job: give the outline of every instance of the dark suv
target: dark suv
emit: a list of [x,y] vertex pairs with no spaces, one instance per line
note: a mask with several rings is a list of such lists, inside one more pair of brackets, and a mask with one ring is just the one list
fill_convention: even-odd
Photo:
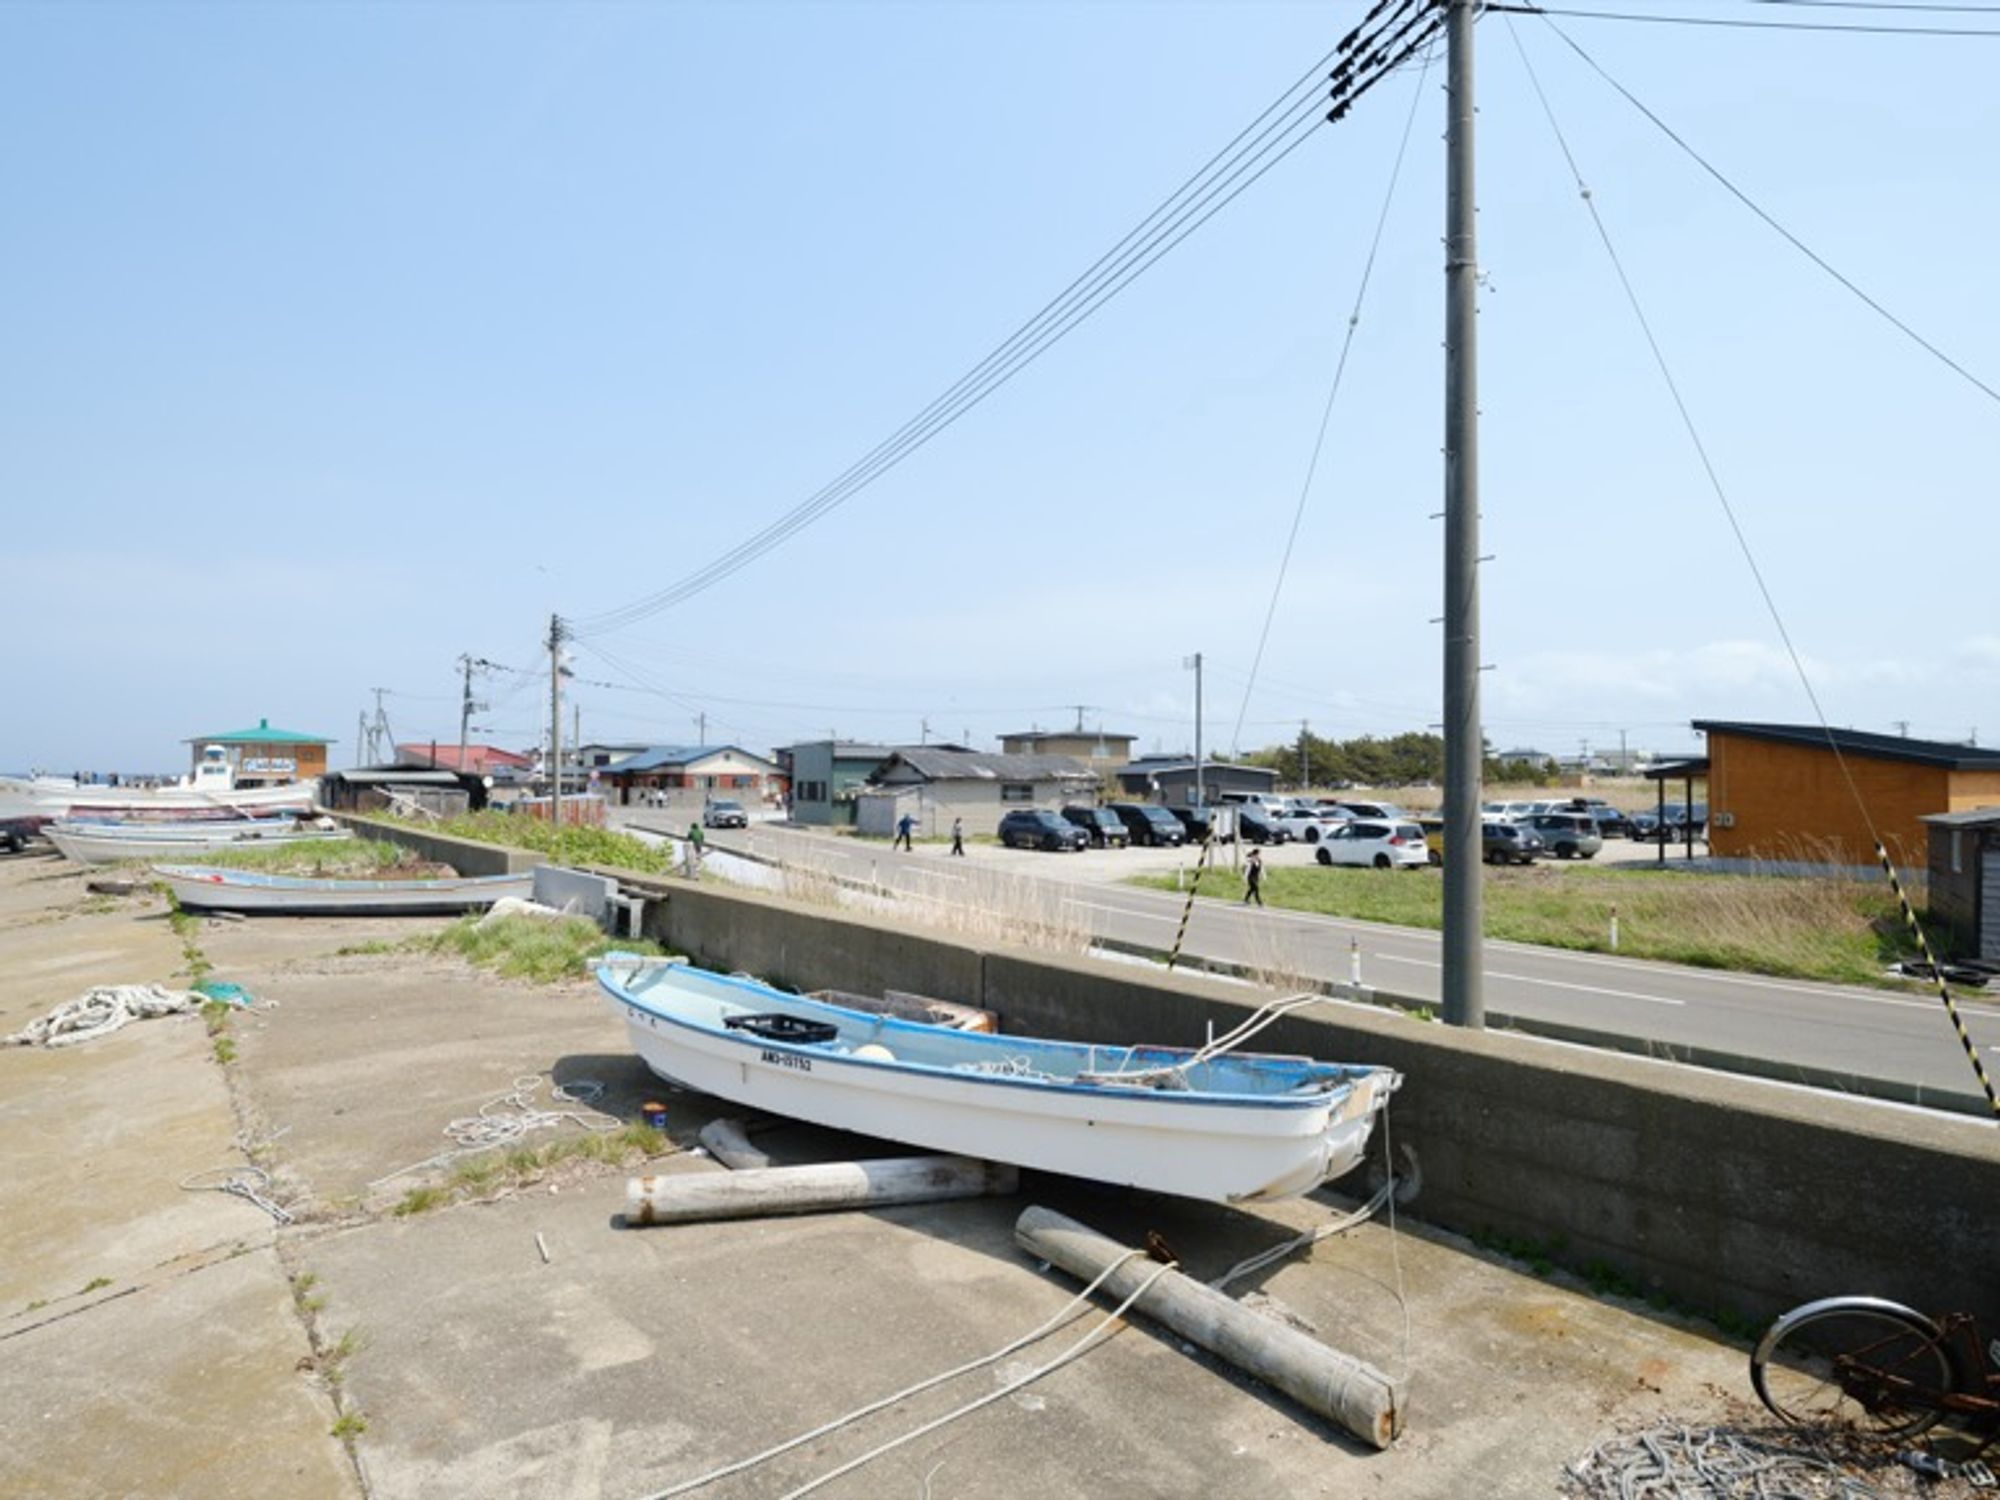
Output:
[[1107,810],[1117,817],[1128,831],[1132,844],[1177,847],[1186,844],[1187,835],[1182,825],[1166,808],[1150,804],[1123,802],[1110,805]]
[[[1173,806],[1169,810],[1173,817],[1178,820],[1186,832],[1187,842],[1197,844],[1216,836],[1214,810],[1205,806]],[[1220,836],[1218,841],[1224,843],[1232,841],[1234,834]]]
[[1089,846],[1090,838],[1085,830],[1052,812],[1038,809],[1009,811],[1001,819],[997,830],[1002,846],[1038,848],[1053,851],[1069,849],[1080,850]]
[[1084,831],[1093,847],[1110,848],[1123,848],[1130,844],[1130,835],[1124,824],[1107,808],[1091,806],[1071,805],[1061,808],[1061,817]]
[[1544,840],[1537,832],[1519,824],[1501,820],[1489,820],[1482,823],[1482,854],[1486,862],[1493,864],[1517,863],[1525,865],[1532,864],[1537,857],[1547,851]]
[[1245,802],[1236,808],[1239,835],[1246,841],[1255,844],[1281,844],[1292,840],[1292,832],[1271,818],[1258,805]]

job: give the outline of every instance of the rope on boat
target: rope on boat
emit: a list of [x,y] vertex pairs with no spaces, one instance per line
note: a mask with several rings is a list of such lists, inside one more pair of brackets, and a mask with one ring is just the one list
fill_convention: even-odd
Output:
[[543,1080],[538,1074],[516,1077],[510,1090],[483,1103],[476,1115],[456,1118],[443,1127],[443,1134],[454,1143],[452,1148],[371,1181],[368,1187],[377,1187],[419,1171],[449,1164],[457,1158],[514,1144],[534,1130],[558,1128],[566,1119],[588,1131],[599,1133],[617,1128],[618,1122],[590,1107],[605,1093],[605,1086],[596,1080],[578,1079],[567,1085],[551,1084],[550,1103],[583,1105],[583,1109],[550,1109],[537,1106],[533,1099]]
[[4,1038],[0,1045],[41,1045],[51,1048],[78,1045],[112,1033],[133,1021],[195,1011],[207,997],[190,991],[173,991],[162,985],[96,985],[81,996],[54,1007],[45,1017]]
[[1327,997],[1307,991],[1279,998],[1267,1003],[1228,1032],[1214,1038],[1179,1061],[1152,1067],[1108,1073],[1079,1074],[1080,1081],[1147,1086],[1162,1088],[1189,1088],[1187,1076],[1193,1069],[1236,1049],[1292,1011],[1320,1002]]
[[[648,1495],[644,1500],[669,1500],[755,1467],[956,1378],[991,1365],[1048,1335],[1073,1319],[1087,1306],[1090,1296],[1128,1260],[1145,1256],[1146,1251],[1134,1249],[1117,1258],[1041,1325],[995,1351],[872,1402],[759,1453]],[[1088,1343],[1116,1321],[1171,1265],[1162,1265],[1124,1304],[1063,1355],[1025,1376],[917,1431],[907,1434],[792,1492],[800,1496],[941,1424],[1021,1387],[1085,1351]]]

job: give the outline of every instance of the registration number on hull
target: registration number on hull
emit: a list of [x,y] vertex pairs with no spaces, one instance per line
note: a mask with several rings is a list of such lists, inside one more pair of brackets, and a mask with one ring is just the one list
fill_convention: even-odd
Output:
[[812,1072],[812,1063],[810,1059],[793,1054],[767,1049],[760,1051],[760,1062],[805,1072]]

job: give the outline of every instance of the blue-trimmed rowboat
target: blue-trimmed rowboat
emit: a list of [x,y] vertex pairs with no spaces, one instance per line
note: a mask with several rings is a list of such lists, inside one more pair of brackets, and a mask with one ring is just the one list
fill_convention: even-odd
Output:
[[532,893],[533,873],[488,876],[389,880],[301,877],[209,866],[157,865],[153,872],[166,881],[181,908],[292,915],[373,915],[457,912],[489,906],[506,896],[527,900]]
[[608,954],[595,973],[648,1068],[670,1082],[775,1114],[910,1145],[1204,1200],[1242,1202],[1299,1195],[1346,1173],[1361,1161],[1374,1121],[1402,1079],[1391,1069],[1233,1051],[1205,1058],[1181,1049],[1093,1045],[968,1032],[840,1007],[781,992],[754,980],[699,971],[681,962]]
[[80,864],[96,864],[131,859],[155,859],[211,855],[232,847],[275,845],[302,841],[351,838],[349,830],[338,827],[320,829],[288,817],[265,820],[230,820],[181,824],[94,823],[61,821],[48,825],[42,832],[64,856]]

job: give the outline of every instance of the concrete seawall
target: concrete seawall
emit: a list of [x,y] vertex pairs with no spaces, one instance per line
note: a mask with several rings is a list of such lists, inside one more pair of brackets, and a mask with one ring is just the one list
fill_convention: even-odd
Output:
[[[1967,1309],[2000,1326],[2000,1125],[1498,1032],[1465,1032],[1366,1006],[1330,1001],[1261,1034],[1259,1049],[1386,1064],[1406,1075],[1389,1127],[1399,1159],[1408,1150],[1421,1176],[1411,1214],[1434,1225],[1494,1240],[1695,1310],[1757,1321],[1809,1297],[1850,1291],[1885,1296],[1934,1311]],[[1192,1044],[1233,1025],[1260,1002],[1240,985],[1097,960],[972,947],[882,921],[714,885],[624,876],[627,887],[647,893],[646,935],[710,968],[750,971],[785,987],[912,991],[995,1009],[1010,1031],[1079,1040]]]

